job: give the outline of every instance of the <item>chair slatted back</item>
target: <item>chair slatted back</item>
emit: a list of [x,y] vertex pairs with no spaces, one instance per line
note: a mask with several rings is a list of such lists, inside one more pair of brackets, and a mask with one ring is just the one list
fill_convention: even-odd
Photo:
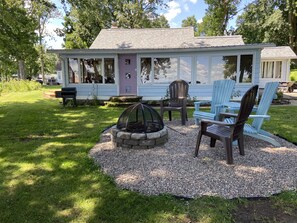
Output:
[[230,101],[235,85],[235,81],[230,79],[226,79],[224,80],[220,80],[214,81],[213,86],[212,98],[211,107],[211,113],[215,113],[216,109],[216,105],[218,105],[226,103]]
[[169,86],[169,100],[178,101],[178,99],[180,99],[187,98],[189,89],[189,86],[187,82],[183,80],[175,80],[177,81],[173,81]]
[[[275,95],[278,88],[279,84],[278,82],[269,82],[265,84],[264,90],[259,104],[257,110],[256,115],[267,115],[269,109],[273,99]],[[255,118],[251,126],[258,130],[260,129],[263,123],[264,119],[265,118]]]
[[233,131],[233,136],[235,136],[241,132],[243,131],[244,125],[253,109],[256,100],[258,88],[258,85],[255,85],[249,89],[244,95],[242,98],[240,108],[235,124],[234,133]]

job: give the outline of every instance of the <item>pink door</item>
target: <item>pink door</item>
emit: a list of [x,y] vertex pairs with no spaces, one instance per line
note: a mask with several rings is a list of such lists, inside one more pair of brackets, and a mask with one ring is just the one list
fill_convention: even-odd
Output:
[[137,80],[136,61],[136,54],[122,54],[124,55],[119,55],[119,81],[120,91],[120,95],[137,95]]

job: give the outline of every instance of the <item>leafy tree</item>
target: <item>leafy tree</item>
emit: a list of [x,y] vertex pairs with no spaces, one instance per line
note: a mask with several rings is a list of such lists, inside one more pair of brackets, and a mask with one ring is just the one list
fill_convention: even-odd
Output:
[[193,14],[193,16],[187,17],[186,19],[182,20],[182,27],[193,27],[194,29],[195,36],[199,35],[198,34],[198,23],[196,18]]
[[166,19],[164,15],[159,15],[161,16],[156,16],[156,18],[152,19],[151,22],[151,27],[154,28],[170,28],[170,26],[167,19]]
[[[164,16],[159,16],[156,12],[158,7],[164,6],[163,0],[152,0],[148,1],[144,0],[105,0],[101,1],[95,0],[67,0],[67,2],[70,6],[69,11],[67,11],[63,30],[58,30],[61,35],[65,35],[65,48],[86,48],[90,46],[102,28],[110,28],[112,24],[115,20],[118,27],[129,28],[138,28],[161,27],[170,27]],[[66,4],[65,0],[61,1]]]
[[[1,57],[0,65],[0,69],[3,69],[4,67],[15,66],[11,64],[18,63],[18,71],[20,78],[25,79],[25,61],[27,57],[36,55],[36,51],[34,45],[37,39],[35,31],[36,23],[34,19],[28,15],[25,6],[24,2],[20,0],[1,0],[0,5],[1,16],[0,23],[0,59]],[[4,70],[0,70],[2,74]]]
[[204,0],[207,5],[208,3],[208,9],[207,7],[206,13],[202,20],[202,24],[198,24],[198,34],[202,34],[203,33],[208,36],[212,36],[223,35],[228,32],[227,27],[229,22],[231,18],[237,14],[237,6],[239,5],[240,1],[241,0]]
[[289,24],[289,44],[297,55],[297,1],[295,0],[283,0],[284,3],[282,5],[284,9],[283,12],[284,17],[285,17]]
[[283,29],[287,30],[286,24],[282,17],[280,9],[275,10],[276,6],[277,6],[276,1],[272,0],[257,0],[256,2],[248,5],[243,13],[238,17],[237,22],[238,30],[237,28],[237,33],[242,35],[246,43],[272,42],[271,39],[274,39],[274,42],[277,39],[282,40],[279,38],[275,37],[276,34],[281,35],[284,37],[284,33],[280,33],[280,30]]
[[46,48],[44,40],[45,37],[51,35],[47,33],[46,32],[46,26],[51,18],[59,17],[60,15],[55,4],[48,0],[35,0],[33,1],[28,2],[28,6],[27,10],[29,14],[33,17],[37,24],[36,33],[37,31],[38,38],[38,42],[37,46],[39,57],[40,70],[39,70],[42,75],[43,81],[45,84],[45,48]]
[[236,33],[242,35],[246,43],[272,42],[278,45],[290,45],[297,54],[297,38],[296,40],[297,32],[297,12],[296,1],[292,0],[257,0],[247,6],[242,14],[238,17],[237,22],[238,29],[237,29]]

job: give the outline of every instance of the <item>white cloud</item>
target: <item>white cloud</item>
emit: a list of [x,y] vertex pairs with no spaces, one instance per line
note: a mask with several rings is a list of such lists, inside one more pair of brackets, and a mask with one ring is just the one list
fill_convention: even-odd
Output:
[[51,35],[55,35],[54,29],[55,30],[58,28],[63,28],[63,25],[62,24],[54,23],[48,23],[46,26],[46,33]]
[[56,30],[58,28],[63,28],[62,21],[56,20],[52,21],[50,21],[46,26],[46,32],[48,36],[45,39],[46,45],[47,47],[55,49],[62,48],[63,40],[63,38],[56,35],[57,34],[53,31]]
[[185,4],[184,6],[184,10],[187,11],[189,11],[189,7],[188,4]]
[[202,19],[198,19],[197,22],[198,23],[202,23],[204,21]]
[[181,11],[180,4],[178,2],[174,1],[170,1],[168,4],[168,8],[169,8],[165,14],[164,12],[164,15],[169,22],[174,19],[177,15],[181,13]]
[[188,0],[194,4],[198,3],[197,2],[197,0]]
[[175,22],[171,22],[170,25],[171,28],[179,28],[181,26],[179,24]]
[[183,2],[186,2],[184,3],[189,2],[190,2],[194,4],[196,4],[198,0],[183,0]]

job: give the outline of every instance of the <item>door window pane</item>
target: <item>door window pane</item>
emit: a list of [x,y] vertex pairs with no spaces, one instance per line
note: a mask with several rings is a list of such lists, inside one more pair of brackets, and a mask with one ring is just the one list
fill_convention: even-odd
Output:
[[241,55],[240,64],[240,72],[239,83],[251,83],[252,81],[252,77],[253,59],[253,55]]

